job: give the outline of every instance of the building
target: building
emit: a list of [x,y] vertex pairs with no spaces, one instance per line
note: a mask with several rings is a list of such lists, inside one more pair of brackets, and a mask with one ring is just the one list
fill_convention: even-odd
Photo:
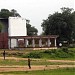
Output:
[[[26,24],[26,20],[24,18],[18,17],[10,17],[8,18],[1,18],[0,21],[1,22],[3,23],[3,28],[0,34],[0,40],[1,38],[0,43],[0,48],[9,48],[9,37],[14,36],[27,36]],[[14,48],[16,45],[16,40],[15,39],[11,39],[11,48]],[[3,40],[3,38],[4,38],[4,39]]]
[[19,17],[9,17],[8,19],[2,18],[0,20],[3,24],[3,28],[0,34],[0,48],[10,48],[8,49],[17,48],[39,48],[40,49],[45,48],[49,48],[54,47],[52,48],[57,48],[56,41],[56,40],[58,36],[56,35],[42,36],[27,36],[26,21],[26,19]]

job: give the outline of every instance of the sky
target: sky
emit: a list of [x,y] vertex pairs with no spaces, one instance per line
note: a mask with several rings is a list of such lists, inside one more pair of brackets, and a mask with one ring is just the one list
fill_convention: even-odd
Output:
[[23,18],[28,19],[30,20],[30,24],[36,28],[38,29],[38,35],[40,35],[41,34],[43,30],[42,29],[41,24],[43,21],[43,19],[48,19],[46,18],[50,15],[48,14],[53,14],[53,13],[58,11],[59,13],[61,11],[60,8],[65,7],[67,7],[75,9],[75,0],[0,0],[0,10],[3,9],[9,9],[9,10],[13,9],[17,10],[17,11]]

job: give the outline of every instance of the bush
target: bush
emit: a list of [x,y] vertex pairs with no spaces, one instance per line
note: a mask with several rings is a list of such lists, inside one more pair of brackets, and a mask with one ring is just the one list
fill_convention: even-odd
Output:
[[69,51],[67,47],[63,47],[60,49],[64,52],[68,53],[68,51]]
[[46,50],[42,53],[48,53],[49,54],[56,53],[56,52],[55,48],[54,50]]
[[50,51],[52,50],[46,50],[42,53],[49,54],[53,53]]
[[56,57],[63,58],[75,57],[74,56],[75,52],[73,50],[69,50],[67,49],[69,48],[65,47],[61,49],[56,51]]
[[25,57],[29,58],[27,57],[34,58],[41,58],[42,57],[41,53],[33,52],[26,55],[23,55],[23,59]]
[[63,47],[63,48],[55,50],[48,50],[44,51],[45,54],[49,54],[51,58],[65,58],[74,57],[75,52],[73,51],[75,50],[68,50],[68,48],[67,47]]
[[56,57],[63,58],[68,58],[69,57],[69,53],[68,55],[67,53],[62,51],[58,51],[56,54]]

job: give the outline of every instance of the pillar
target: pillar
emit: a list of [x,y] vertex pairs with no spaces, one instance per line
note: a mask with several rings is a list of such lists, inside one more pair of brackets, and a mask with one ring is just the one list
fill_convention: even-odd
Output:
[[39,47],[42,47],[42,41],[43,40],[39,39]]
[[10,38],[8,43],[9,47],[8,45],[9,49],[11,49],[11,38]]
[[18,47],[18,39],[16,39],[16,47]]
[[51,43],[49,37],[48,39],[48,46],[49,48]]
[[56,37],[55,39],[55,48],[56,46]]
[[35,47],[35,41],[36,40],[32,39],[32,47]]
[[24,39],[25,47],[27,47],[27,39]]

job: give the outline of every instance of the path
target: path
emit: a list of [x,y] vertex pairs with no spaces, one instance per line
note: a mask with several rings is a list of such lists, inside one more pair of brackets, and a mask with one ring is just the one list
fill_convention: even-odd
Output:
[[[74,62],[75,64],[75,60],[52,60],[46,59],[46,61],[53,62],[65,62],[63,63],[67,62],[66,63]],[[11,57],[6,57],[6,59],[10,59],[19,60],[28,60],[28,58],[23,58]],[[42,59],[33,59],[32,57],[32,60],[44,60]],[[3,57],[0,57],[0,59],[3,59]]]
[[38,66],[32,66],[31,70],[30,68],[29,70],[28,66],[0,66],[0,72],[4,72],[15,71],[27,71],[40,70],[44,70],[55,69],[62,68],[75,67],[75,65],[50,65],[46,66],[42,65],[43,66],[40,65]]
[[[14,65],[13,66],[0,66],[0,72],[7,72],[7,71],[32,71],[33,70],[57,69],[57,68],[67,68],[67,67],[75,67],[75,65],[48,65],[46,66],[46,65],[39,65],[37,66],[36,65],[34,66],[34,64],[31,69],[28,68],[28,66],[14,66]],[[74,61],[73,60],[46,60],[46,61],[49,61],[49,62],[63,62],[63,63],[66,62],[69,63],[69,62],[72,62],[75,63],[75,60]],[[6,57],[6,59],[9,59],[11,60],[14,59],[14,60],[28,60],[28,58]],[[39,61],[44,59],[31,59],[36,61],[39,60]],[[3,60],[3,57],[0,57],[1,60]],[[44,60],[45,61],[45,60]]]

